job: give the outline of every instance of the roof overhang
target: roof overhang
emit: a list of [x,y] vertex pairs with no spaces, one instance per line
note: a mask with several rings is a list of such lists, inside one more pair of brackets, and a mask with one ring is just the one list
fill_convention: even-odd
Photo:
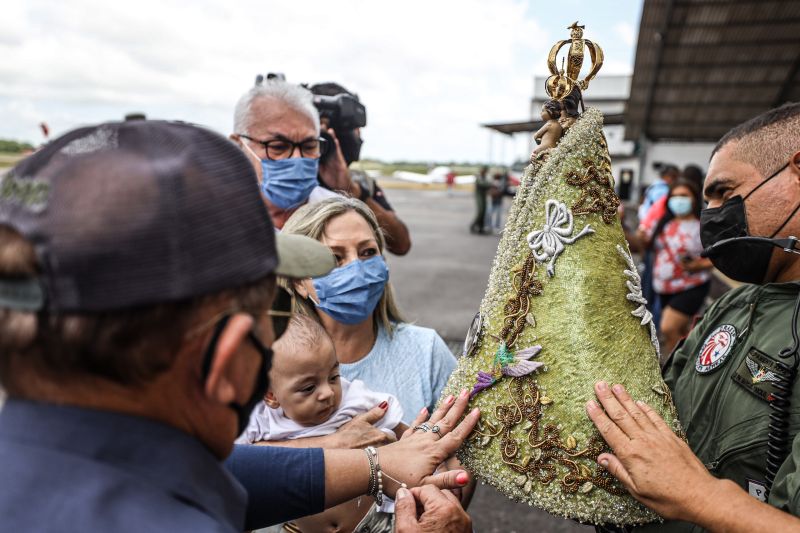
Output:
[[[530,121],[503,123],[487,123],[481,124],[481,126],[510,136],[516,133],[535,132],[545,124],[540,120],[538,121]],[[604,116],[604,125],[614,125],[623,124],[624,114],[610,114]]]
[[788,0],[644,0],[631,91],[625,114],[626,138],[633,141],[643,137],[653,140],[716,141],[733,127],[769,109],[790,101],[800,100],[800,2]]

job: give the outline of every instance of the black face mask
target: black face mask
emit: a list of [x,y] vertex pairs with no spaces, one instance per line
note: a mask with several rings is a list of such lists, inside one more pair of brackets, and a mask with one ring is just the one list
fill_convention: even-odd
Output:
[[358,161],[360,157],[360,152],[363,142],[356,130],[347,130],[343,131],[336,131],[337,138],[338,138],[343,157],[348,165],[354,161]]
[[[271,367],[273,354],[272,350],[264,345],[251,330],[248,334],[248,339],[261,356],[261,364],[257,373],[255,386],[251,395],[243,405],[233,401],[228,405],[237,415],[237,436],[241,435],[247,427],[252,412],[256,405],[262,400],[269,386],[268,373]],[[226,315],[217,323],[205,354],[203,364],[203,382],[207,379],[219,339],[222,332],[230,319],[230,315]]]
[[748,229],[745,200],[762,186],[783,171],[790,163],[786,164],[760,183],[744,197],[738,195],[724,202],[720,207],[703,209],[701,213],[701,241],[704,249],[702,256],[710,258],[715,267],[727,276],[735,280],[747,283],[761,283],[765,279],[774,247],[786,247],[784,241],[773,239],[797,212],[800,208],[799,204],[769,238],[751,236]]

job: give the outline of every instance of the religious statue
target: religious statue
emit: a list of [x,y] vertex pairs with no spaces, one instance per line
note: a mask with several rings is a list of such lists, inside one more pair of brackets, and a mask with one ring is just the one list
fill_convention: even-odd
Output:
[[[442,397],[469,388],[471,407],[480,407],[482,415],[479,424],[457,454],[464,465],[480,479],[516,501],[527,503],[561,516],[592,524],[634,525],[658,520],[658,516],[631,497],[617,480],[595,460],[609,448],[585,413],[585,403],[594,397],[593,384],[599,380],[623,384],[633,397],[649,404],[682,436],[669,390],[661,378],[655,327],[643,295],[638,271],[625,239],[617,212],[619,200],[615,193],[609,153],[603,130],[603,116],[596,108],[578,112],[581,95],[603,61],[599,45],[582,40],[583,26],[571,25],[571,41],[560,41],[555,48],[570,42],[568,69],[554,74],[552,98],[564,105],[567,117],[575,121],[544,157],[536,157],[526,169],[511,208],[480,308],[469,328],[462,355]],[[589,76],[578,81],[585,42],[594,62]],[[555,106],[546,102],[541,118],[554,120]],[[550,124],[541,133],[542,145],[549,141]]]

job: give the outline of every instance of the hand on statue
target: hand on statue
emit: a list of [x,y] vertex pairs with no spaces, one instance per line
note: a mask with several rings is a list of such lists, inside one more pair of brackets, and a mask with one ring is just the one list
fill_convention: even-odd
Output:
[[[456,497],[459,501],[464,509],[467,509],[472,499],[477,484],[473,478],[466,486],[449,489]],[[461,472],[464,471],[464,467],[454,454],[442,463],[436,473],[442,472],[453,471]]]
[[607,383],[600,381],[595,386],[595,392],[603,408],[593,400],[587,403],[587,413],[612,450],[613,454],[604,453],[597,458],[598,462],[617,478],[634,497],[666,519],[692,520],[704,504],[719,487],[719,481],[711,475],[685,442],[676,436],[659,414],[642,402],[634,402],[626,390],[620,384],[610,388]]
[[384,474],[384,490],[391,497],[400,486],[386,478],[391,477],[412,487],[430,484],[442,489],[461,488],[469,484],[470,476],[465,470],[452,470],[437,474],[433,474],[439,466],[459,448],[472,431],[480,416],[479,410],[475,409],[459,421],[469,401],[468,389],[464,389],[457,398],[447,397],[427,421],[427,426],[433,429],[438,428],[438,432],[418,430],[412,429],[426,422],[427,410],[423,409],[398,442],[379,448],[379,461]]
[[356,416],[348,422],[340,427],[334,434],[335,438],[335,448],[345,448],[362,449],[368,446],[381,446],[397,441],[393,436],[381,430],[374,426],[386,413],[386,408],[381,404],[367,412]]
[[333,129],[326,126],[326,124],[322,124],[322,128],[332,139],[333,146],[328,147],[328,156],[325,161],[320,163],[319,172],[322,181],[331,189],[335,191],[342,191],[351,195],[357,198],[361,190],[356,190],[356,186],[351,179],[348,167],[341,150],[339,142]]
[[444,491],[429,485],[408,490],[402,489],[398,492],[395,504],[395,514],[396,518],[395,529],[396,533],[420,533],[425,532],[448,533],[470,533],[472,529],[471,520],[469,516],[463,509],[454,495],[448,491]]

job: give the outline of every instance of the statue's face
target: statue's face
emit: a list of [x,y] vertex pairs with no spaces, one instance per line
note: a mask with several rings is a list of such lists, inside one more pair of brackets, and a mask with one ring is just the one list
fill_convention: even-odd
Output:
[[571,30],[570,35],[572,39],[578,39],[582,38],[583,32],[583,30],[579,28],[575,28]]

